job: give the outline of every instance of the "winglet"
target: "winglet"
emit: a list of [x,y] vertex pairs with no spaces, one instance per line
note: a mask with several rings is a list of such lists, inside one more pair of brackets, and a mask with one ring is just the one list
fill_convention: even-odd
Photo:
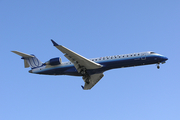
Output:
[[59,46],[56,42],[51,39],[52,42],[54,46]]

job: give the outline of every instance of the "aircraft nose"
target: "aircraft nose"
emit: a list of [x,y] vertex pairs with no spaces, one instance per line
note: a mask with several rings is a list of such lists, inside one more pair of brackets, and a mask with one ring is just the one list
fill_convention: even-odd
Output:
[[167,61],[169,59],[166,57],[161,58],[164,60],[162,61]]

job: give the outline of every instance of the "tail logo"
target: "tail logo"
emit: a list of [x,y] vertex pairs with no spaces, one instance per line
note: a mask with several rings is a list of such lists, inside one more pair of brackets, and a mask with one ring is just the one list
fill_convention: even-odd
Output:
[[34,57],[29,58],[25,58],[30,66],[31,68],[35,68],[41,66],[42,66],[42,62],[39,60],[33,55]]

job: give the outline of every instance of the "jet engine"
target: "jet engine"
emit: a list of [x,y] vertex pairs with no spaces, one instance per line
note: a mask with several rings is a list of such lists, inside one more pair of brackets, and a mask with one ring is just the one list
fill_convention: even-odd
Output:
[[53,58],[46,62],[45,64],[48,65],[52,65],[52,66],[56,65],[60,65],[62,62],[61,58],[57,57],[58,58]]

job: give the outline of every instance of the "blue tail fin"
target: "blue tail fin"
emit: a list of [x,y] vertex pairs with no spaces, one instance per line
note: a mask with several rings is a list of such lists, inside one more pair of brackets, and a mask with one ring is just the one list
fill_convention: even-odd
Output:
[[36,58],[37,57],[33,55],[29,55],[21,52],[15,51],[11,51],[14,53],[20,56],[22,56],[22,59],[24,59],[24,64],[25,68],[31,67],[32,69],[38,67],[42,66],[43,64],[40,60]]
[[36,58],[37,57],[33,55],[31,55],[35,57],[23,58],[25,59],[23,60],[26,60],[28,64],[31,68],[35,68],[43,65],[43,64],[40,60]]

